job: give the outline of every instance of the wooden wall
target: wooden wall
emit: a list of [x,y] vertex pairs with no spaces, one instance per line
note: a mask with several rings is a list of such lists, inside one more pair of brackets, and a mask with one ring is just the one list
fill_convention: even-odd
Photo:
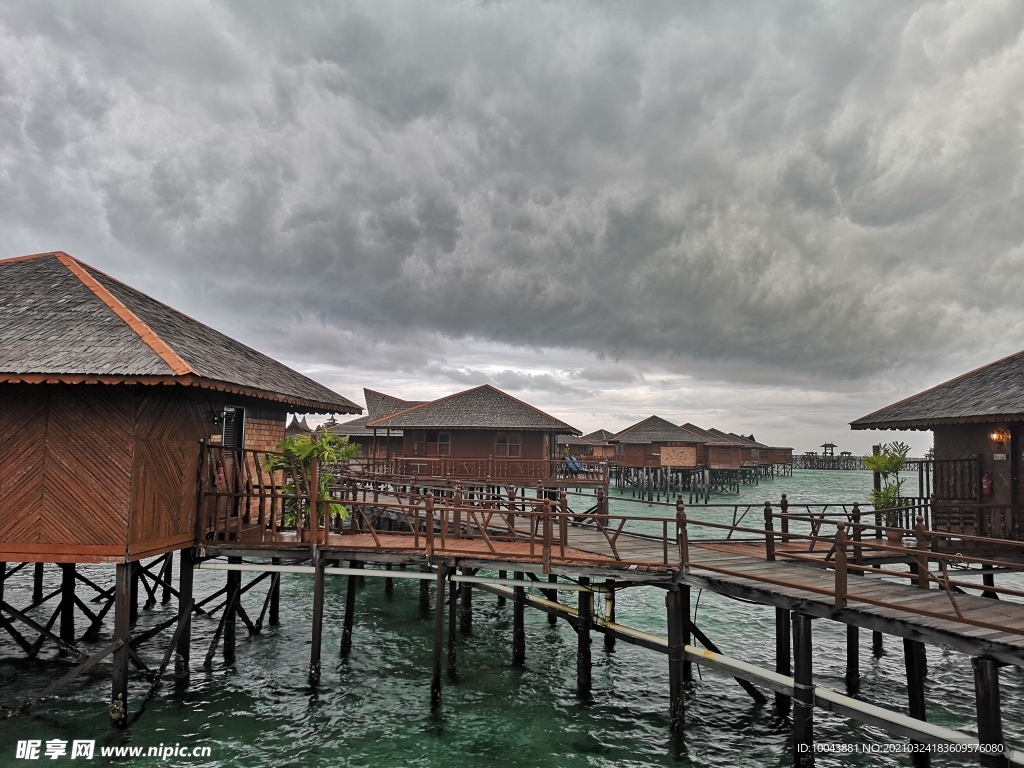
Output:
[[[988,423],[935,426],[934,431],[934,450],[936,460],[973,458],[980,455],[979,476],[986,474],[991,476],[993,483],[993,492],[991,496],[980,497],[984,503],[1003,504],[1014,503],[1011,451],[1011,446],[1008,442],[1001,451],[1006,455],[1006,460],[995,460],[996,447],[991,438],[994,429],[1002,429],[1009,435],[1009,425],[1004,423]],[[916,486],[916,479],[907,485]]]
[[[484,459],[492,457],[499,458],[496,454],[496,446],[497,432],[486,430],[440,430],[450,432],[450,457],[455,458],[479,458]],[[540,432],[520,432],[521,453],[519,457],[509,457],[525,459],[545,459],[545,434]],[[403,430],[403,456],[413,457],[413,430]]]

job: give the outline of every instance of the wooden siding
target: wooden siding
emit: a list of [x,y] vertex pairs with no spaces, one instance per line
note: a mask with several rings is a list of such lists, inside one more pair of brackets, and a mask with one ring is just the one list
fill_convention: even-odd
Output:
[[993,482],[993,494],[981,498],[984,503],[1004,504],[1013,503],[1012,470],[1010,457],[1011,445],[1007,442],[1002,451],[1006,456],[1006,460],[994,461],[995,449],[990,435],[997,428],[1009,432],[1008,425],[1003,423],[991,423],[987,424],[967,424],[938,426],[934,427],[934,451],[936,460],[961,459],[980,457],[979,468],[979,475],[989,474]]
[[[479,458],[484,459],[492,457],[499,458],[496,454],[496,444],[497,432],[485,430],[431,430],[435,431],[448,431],[450,436],[450,458]],[[506,458],[545,459],[545,434],[537,432],[520,432],[520,456]],[[404,457],[412,457],[416,455],[413,450],[414,434],[417,430],[405,430],[403,437],[402,449]]]

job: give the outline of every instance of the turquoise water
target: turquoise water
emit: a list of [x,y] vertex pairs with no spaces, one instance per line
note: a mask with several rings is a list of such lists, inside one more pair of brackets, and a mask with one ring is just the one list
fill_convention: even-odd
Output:
[[[171,680],[155,693],[140,718],[125,732],[109,728],[105,705],[110,677],[86,675],[23,718],[0,721],[0,766],[33,764],[14,759],[18,740],[95,739],[98,747],[91,765],[276,766],[635,766],[790,765],[789,724],[770,706],[755,706],[729,677],[704,670],[688,691],[686,741],[680,745],[669,739],[667,662],[663,656],[619,642],[610,653],[594,634],[592,692],[581,700],[575,686],[576,635],[567,625],[549,626],[545,615],[527,611],[527,663],[522,669],[511,667],[511,604],[498,608],[495,597],[476,593],[472,636],[460,637],[458,681],[445,681],[443,707],[433,715],[428,704],[433,615],[418,608],[418,583],[397,580],[393,599],[385,598],[381,581],[368,579],[358,595],[353,651],[347,662],[338,658],[345,580],[333,577],[327,584],[322,683],[313,690],[306,681],[311,613],[310,578],[297,574],[282,579],[281,625],[249,638],[240,624],[236,663],[227,666],[219,656],[208,670],[200,666],[216,627],[214,619],[195,619],[192,686],[178,691]],[[697,600],[697,623],[728,655],[765,666],[773,665],[774,610],[704,593]],[[931,647],[928,654],[928,719],[974,733],[973,686],[969,658]],[[799,472],[743,490],[739,501],[761,505],[785,492],[792,503],[864,500],[872,478],[868,472]],[[11,706],[31,697],[72,666],[48,646],[30,663],[6,635],[0,637],[0,702]],[[861,699],[906,711],[902,642],[887,637],[887,654],[877,659],[871,655],[869,634],[862,632]],[[818,620],[814,624],[815,683],[844,692],[845,627]],[[618,594],[619,622],[664,635],[664,591],[641,587]],[[1001,670],[1006,736],[1015,747],[1024,748],[1024,677],[1018,667]],[[876,730],[815,710],[817,741],[859,743],[893,740]],[[210,746],[210,758],[100,758],[101,745],[155,746],[159,745]],[[910,765],[907,757],[846,758],[819,756],[818,765]],[[18,577],[7,585],[7,601],[21,606],[29,602],[30,580]],[[197,597],[223,586],[224,574],[197,572]],[[672,515],[670,508],[613,501],[613,511]],[[169,617],[175,608],[171,604],[140,612],[140,629]],[[261,584],[243,599],[250,616],[259,613],[265,592]],[[130,704],[136,710],[150,686],[134,677]],[[976,765],[974,759],[935,757],[934,765]],[[144,649],[144,657],[157,664],[164,648],[158,643]],[[113,569],[88,568],[89,575],[108,584]],[[691,518],[722,513],[690,507]],[[48,575],[48,588],[58,586],[56,570]],[[731,503],[738,497],[722,496],[712,500]],[[562,592],[561,600],[574,601],[574,593]],[[84,649],[101,648],[107,637]],[[45,764],[63,764],[67,756]]]

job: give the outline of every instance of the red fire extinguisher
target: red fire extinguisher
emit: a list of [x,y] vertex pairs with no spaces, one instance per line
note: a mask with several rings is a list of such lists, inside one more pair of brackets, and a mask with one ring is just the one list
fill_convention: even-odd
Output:
[[992,494],[992,479],[990,475],[986,474],[981,477],[981,486],[982,494],[987,496]]

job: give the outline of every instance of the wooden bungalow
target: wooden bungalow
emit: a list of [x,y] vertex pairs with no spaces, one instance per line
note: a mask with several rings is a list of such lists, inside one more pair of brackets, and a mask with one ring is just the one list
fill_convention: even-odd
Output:
[[910,478],[903,494],[932,497],[931,524],[933,529],[1015,540],[1024,538],[1024,362],[1024,352],[1019,352],[919,393],[851,422],[852,429],[932,430],[934,437],[934,461],[920,461],[919,478]]
[[568,453],[573,456],[595,459],[613,459],[615,455],[615,446],[607,442],[614,433],[601,429],[589,434],[581,436],[559,435],[557,439],[560,454]]
[[698,458],[702,466],[712,469],[739,469],[742,465],[744,444],[739,441],[713,429],[706,430],[691,423],[684,423],[681,428],[689,432],[702,440],[702,448],[699,452]]
[[125,562],[193,545],[200,440],[224,441],[225,446],[270,449],[284,436],[287,413],[359,412],[359,406],[312,380],[61,252],[0,261],[0,468],[0,561]]
[[542,411],[489,385],[484,385],[436,400],[415,405],[367,422],[366,427],[380,434],[389,430],[402,432],[402,451],[393,460],[391,470],[398,474],[422,477],[444,477],[494,481],[533,482],[559,478],[561,470],[556,438],[560,434],[580,435],[580,431]]
[[304,416],[300,418],[298,415],[291,415],[285,429],[284,437],[296,437],[302,435],[310,435],[315,431],[309,427]]
[[608,441],[616,447],[615,462],[619,466],[633,468],[670,466],[684,468],[697,468],[699,448],[705,442],[703,438],[660,417],[653,415],[613,435]]
[[404,435],[402,430],[382,430],[372,429],[367,426],[368,422],[385,417],[402,410],[421,405],[427,401],[408,401],[373,390],[364,388],[364,392],[367,414],[356,419],[328,426],[329,431],[348,437],[351,443],[359,446],[357,457],[364,466],[370,467],[381,461],[386,462],[402,453]]

